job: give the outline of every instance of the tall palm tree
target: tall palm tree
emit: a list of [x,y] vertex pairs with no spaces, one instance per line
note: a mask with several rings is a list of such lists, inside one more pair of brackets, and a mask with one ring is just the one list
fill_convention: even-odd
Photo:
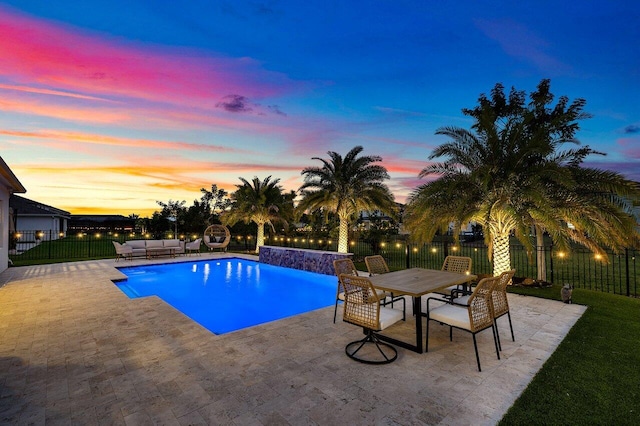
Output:
[[327,212],[335,212],[339,219],[338,253],[348,253],[348,238],[349,222],[362,211],[369,211],[378,210],[393,215],[395,207],[393,196],[383,181],[390,178],[385,167],[375,163],[382,161],[380,156],[358,156],[363,150],[363,146],[356,146],[347,153],[344,158],[336,152],[328,151],[329,160],[316,157],[311,159],[322,161],[322,167],[308,167],[303,170],[304,182],[300,189],[302,197],[298,205],[299,211],[316,210],[321,209]]
[[221,221],[226,225],[232,226],[242,219],[246,223],[253,222],[257,224],[256,253],[259,251],[259,247],[264,245],[264,226],[269,225],[275,232],[274,222],[279,221],[285,222],[280,215],[281,210],[287,201],[288,197],[283,197],[282,188],[278,185],[280,180],[278,179],[271,180],[271,175],[261,181],[257,176],[250,182],[240,176],[242,184],[236,185],[237,189],[231,196],[232,204],[230,209],[221,214]]
[[454,236],[470,221],[482,224],[495,275],[510,269],[509,237],[513,233],[532,254],[534,248],[530,230],[536,229],[538,245],[545,231],[560,248],[568,250],[571,242],[576,242],[605,257],[606,246],[618,250],[637,244],[636,221],[632,214],[632,201],[640,197],[638,184],[626,179],[618,173],[584,167],[582,163],[587,156],[602,154],[587,147],[560,150],[564,143],[578,143],[574,136],[579,128],[577,119],[589,117],[582,110],[585,102],[580,98],[568,106],[567,97],[561,97],[554,108],[548,107],[554,98],[549,91],[549,81],[544,79],[530,96],[531,102],[526,106],[524,93],[512,90],[507,99],[500,84],[494,88],[491,100],[481,95],[478,107],[462,111],[476,119],[471,131],[454,127],[439,128],[436,133],[449,137],[451,141],[437,147],[428,159],[446,157],[445,161],[432,164],[421,171],[420,177],[436,174],[440,178],[416,188],[409,198],[405,225],[417,239],[430,240],[437,231],[447,229],[450,223],[454,223]]

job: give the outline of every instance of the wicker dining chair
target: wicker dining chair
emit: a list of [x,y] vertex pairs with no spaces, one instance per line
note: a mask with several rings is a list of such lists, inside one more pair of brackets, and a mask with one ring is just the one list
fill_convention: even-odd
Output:
[[[370,276],[378,275],[387,273],[391,272],[386,261],[383,256],[379,255],[373,255],[371,256],[367,256],[364,258],[366,266]],[[393,293],[389,293],[390,302],[385,300],[381,303],[384,305],[391,304],[392,309],[394,306],[394,302],[401,301],[403,305],[403,313],[405,313],[405,317],[402,317],[404,321],[406,317],[406,300],[403,295],[398,295]]]
[[365,335],[363,339],[351,342],[345,348],[345,353],[351,358],[362,363],[373,364],[384,364],[392,362],[397,358],[397,350],[391,345],[380,340],[376,333],[403,319],[403,313],[398,310],[382,306],[376,289],[368,278],[347,274],[340,274],[339,278],[345,293],[343,317],[343,321],[363,328]]
[[[338,259],[333,261],[334,268],[337,278],[341,274],[346,274],[351,275],[358,276],[358,272],[353,262],[350,258],[346,258],[342,259]],[[344,301],[344,290],[341,283],[339,279],[338,280],[336,298],[334,310],[334,323],[336,322],[337,312],[337,307],[340,300]],[[387,293],[381,290],[377,290],[378,297],[382,300],[386,299],[388,295]]]
[[507,315],[508,317],[512,340],[515,341],[507,294],[506,290],[517,270],[513,269],[502,273],[498,278],[496,286],[493,292],[493,298],[494,320],[499,349],[502,350],[501,345],[497,320],[500,317]]
[[[494,318],[492,296],[498,281],[498,277],[484,278],[479,282],[469,297],[466,305],[459,304],[454,301],[444,301],[439,298],[427,298],[426,350],[428,353],[429,337],[429,324],[431,320],[449,326],[450,330],[450,340],[452,341],[454,327],[471,333],[473,338],[474,347],[478,370],[481,371],[480,360],[477,347],[476,334],[491,327],[497,358],[500,359],[500,356],[495,327]],[[440,303],[434,307],[430,306],[430,302]]]
[[[334,269],[337,277],[341,274],[345,274],[357,276],[358,272],[352,260],[348,258],[343,259],[333,260]],[[337,290],[334,311],[334,319],[333,321],[335,325],[337,314],[337,310],[338,304],[340,300],[344,301],[345,296],[344,291],[342,284],[338,278]]]
[[[445,257],[441,270],[451,272],[462,274],[471,274],[472,260],[470,257],[460,256],[454,256],[450,255]],[[447,287],[436,292],[443,294],[449,298],[453,298],[464,293],[462,290],[461,285],[456,285]],[[469,294],[472,292],[468,291],[466,292]]]

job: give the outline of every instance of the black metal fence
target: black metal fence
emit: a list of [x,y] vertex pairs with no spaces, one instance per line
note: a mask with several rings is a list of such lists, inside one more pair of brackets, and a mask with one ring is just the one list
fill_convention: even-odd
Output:
[[[620,254],[608,253],[608,259],[599,259],[586,249],[577,246],[569,253],[563,253],[550,245],[536,248],[544,253],[546,280],[553,283],[569,283],[576,287],[636,297],[640,297],[639,272],[636,260],[637,251],[629,249]],[[135,234],[99,233],[89,234],[81,233],[70,235],[48,232],[31,231],[14,233],[10,238],[10,258],[14,265],[106,258],[114,257],[115,253],[112,241],[123,243],[127,240],[151,238],[151,236]],[[382,254],[393,270],[413,267],[440,268],[445,257],[450,254],[468,256],[473,259],[473,273],[478,274],[491,274],[492,266],[488,259],[486,246],[479,242],[461,243],[457,245],[447,241],[427,244],[411,244],[401,237],[379,241],[355,240],[350,242],[350,249],[356,262],[363,262],[365,255]],[[337,251],[337,241],[328,239],[303,237],[268,236],[265,243],[269,245],[333,251]],[[516,276],[536,279],[538,270],[537,257],[534,253],[529,253],[519,244],[511,243],[512,266],[517,270]],[[238,252],[253,252],[255,248],[255,237],[237,235],[232,238],[227,250]],[[178,235],[178,238],[190,240],[198,237]],[[161,238],[176,238],[168,233]]]

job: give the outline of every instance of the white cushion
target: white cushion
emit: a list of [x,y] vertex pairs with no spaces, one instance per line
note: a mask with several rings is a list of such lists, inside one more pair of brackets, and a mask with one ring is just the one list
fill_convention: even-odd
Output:
[[468,309],[464,307],[457,306],[449,304],[445,304],[430,310],[429,315],[432,320],[441,322],[460,328],[470,330],[470,323]]
[[400,310],[385,307],[381,306],[380,309],[380,329],[382,330],[390,326],[403,319],[403,312]]
[[146,243],[146,247],[149,248],[161,248],[163,247],[163,243],[162,240],[147,240]]
[[145,240],[130,240],[125,242],[125,244],[133,248],[134,249],[144,249],[145,247]]
[[171,239],[169,240],[163,240],[163,246],[166,247],[180,247],[180,240],[176,239]]
[[466,295],[464,296],[458,297],[453,299],[453,302],[460,304],[468,304],[468,301],[470,297],[470,295]]
[[[444,302],[448,302],[448,300],[443,294],[437,293],[429,293],[424,295],[423,295],[421,300],[422,302],[421,307],[422,305],[422,312],[426,312],[427,308],[427,300],[430,298],[434,298],[439,300],[440,301]],[[429,301],[429,305],[432,309],[441,305],[442,304],[437,301],[431,300],[433,301]]]

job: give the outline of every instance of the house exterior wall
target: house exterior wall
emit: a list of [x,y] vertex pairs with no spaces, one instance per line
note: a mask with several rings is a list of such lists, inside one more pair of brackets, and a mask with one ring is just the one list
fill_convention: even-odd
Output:
[[59,217],[29,216],[22,216],[18,215],[17,220],[16,229],[21,232],[27,232],[42,231],[45,235],[43,239],[49,239],[50,234],[52,240],[58,239],[60,232],[66,232],[67,224],[67,220]]
[[0,185],[0,272],[4,271],[8,266],[8,248],[9,239],[8,241],[9,229],[9,202],[10,192],[5,184]]

